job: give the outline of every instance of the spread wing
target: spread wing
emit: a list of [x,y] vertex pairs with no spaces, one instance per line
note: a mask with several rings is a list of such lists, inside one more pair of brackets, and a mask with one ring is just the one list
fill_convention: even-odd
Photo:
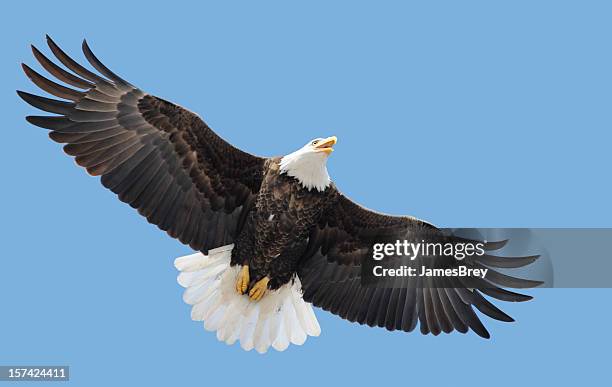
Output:
[[[480,336],[488,338],[489,334],[474,311],[474,307],[484,314],[501,321],[515,321],[484,298],[483,294],[504,301],[526,301],[532,297],[506,290],[501,287],[524,288],[538,286],[540,282],[511,277],[490,269],[484,279],[463,280],[458,277],[398,277],[376,284],[363,282],[364,266],[371,262],[373,243],[392,243],[397,240],[459,242],[467,240],[452,236],[445,236],[442,231],[429,224],[411,217],[391,216],[371,211],[364,208],[338,193],[338,201],[326,214],[310,236],[308,248],[300,263],[298,274],[302,282],[305,300],[350,321],[394,330],[413,331],[419,321],[422,334],[458,331],[464,333],[471,329]],[[534,261],[538,256],[516,258],[492,256],[487,254],[459,261],[453,257],[443,256],[420,257],[410,265],[416,267],[423,265],[430,268],[455,268],[461,263],[471,268],[500,267],[512,268],[524,266]],[[485,251],[500,249],[506,242],[485,243]]]
[[97,59],[84,40],[82,48],[87,59],[101,75],[91,72],[66,55],[48,36],[48,45],[55,56],[71,73],[51,61],[32,45],[34,56],[49,73],[72,88],[53,82],[23,64],[26,75],[41,89],[66,101],[46,98],[19,91],[19,95],[29,104],[44,111],[57,114],[53,116],[30,116],[26,118],[31,124],[51,130],[50,137],[56,142],[65,143],[64,150],[92,175],[100,176],[103,185],[118,195],[119,199],[133,207],[149,221],[180,241],[206,253],[209,249],[232,243],[252,205],[254,197],[260,186],[265,159],[244,152],[232,146],[217,135],[195,114],[179,106],[146,93],[117,76]]

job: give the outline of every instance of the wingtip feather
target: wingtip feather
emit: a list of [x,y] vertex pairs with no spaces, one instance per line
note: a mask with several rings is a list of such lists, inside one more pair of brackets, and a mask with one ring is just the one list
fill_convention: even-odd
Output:
[[57,47],[57,45],[51,37],[47,34],[45,34],[45,38],[47,43],[50,47],[53,46]]

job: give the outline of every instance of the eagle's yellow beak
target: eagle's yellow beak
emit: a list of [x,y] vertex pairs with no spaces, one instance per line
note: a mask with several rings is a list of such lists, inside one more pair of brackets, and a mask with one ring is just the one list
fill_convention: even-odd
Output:
[[315,150],[317,151],[326,153],[328,155],[333,152],[333,148],[332,148],[337,142],[337,137],[335,136],[331,136],[321,141],[315,146]]

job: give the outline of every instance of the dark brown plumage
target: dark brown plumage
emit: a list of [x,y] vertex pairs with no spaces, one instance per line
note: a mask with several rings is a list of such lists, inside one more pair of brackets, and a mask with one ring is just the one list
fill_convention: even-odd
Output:
[[33,46],[33,52],[42,65],[61,80],[87,91],[77,91],[58,85],[23,64],[27,76],[37,85],[49,93],[73,101],[66,102],[40,97],[24,92],[18,94],[28,103],[40,109],[60,116],[30,116],[26,118],[30,123],[51,130],[50,136],[54,141],[66,143],[64,150],[92,175],[100,175],[102,184],[117,194],[121,200],[135,208],[152,223],[180,241],[206,253],[209,249],[233,242],[254,201],[261,182],[264,159],[238,150],[219,137],[196,115],[167,101],[148,95],[115,75],[97,60],[84,41],[83,47],[84,53],[93,66],[110,79],[106,80],[85,69],[67,56],[49,37],[49,47],[62,63],[82,78],[73,75],[55,65]]
[[[29,123],[51,130],[50,138],[65,145],[64,150],[92,175],[101,176],[102,184],[169,235],[205,254],[211,249],[234,243],[231,264],[249,265],[250,286],[265,276],[270,277],[269,288],[275,289],[288,282],[297,274],[302,282],[304,299],[347,320],[394,330],[412,331],[419,320],[422,333],[467,332],[470,328],[482,337],[490,337],[472,307],[493,318],[504,321],[513,320],[485,299],[480,293],[505,301],[525,301],[531,297],[505,290],[498,286],[522,287],[537,286],[536,282],[521,280],[495,273],[487,279],[475,284],[446,279],[424,283],[414,279],[406,279],[392,287],[363,286],[362,266],[373,243],[409,238],[415,240],[430,237],[442,238],[440,231],[433,226],[413,218],[384,215],[363,208],[342,195],[333,184],[322,191],[304,189],[295,178],[281,173],[279,166],[280,158],[260,158],[237,149],[219,137],[195,114],[170,102],[147,94],[114,74],[95,57],[85,41],[83,47],[86,58],[101,75],[89,71],[67,56],[51,39],[47,38],[50,49],[56,57],[72,74],[52,62],[36,48],[32,48],[35,57],[45,69],[59,80],[80,90],[55,83],[23,64],[26,75],[40,88],[66,101],[46,98],[19,91],[19,95],[28,103],[55,116],[28,116]],[[516,259],[487,256],[465,262],[473,267],[518,267],[532,262],[535,258]],[[436,267],[454,267],[458,262],[439,258],[431,264]],[[494,250],[502,245],[490,245]]]
[[256,201],[255,208],[250,212],[244,229],[236,242],[236,247],[232,252],[232,264],[249,264],[251,272],[251,285],[267,275],[271,278],[269,288],[275,289],[288,282],[295,273],[307,247],[309,235],[327,207],[333,204],[337,191],[331,188],[321,192],[303,189],[293,178],[279,172],[280,157],[268,159],[264,166],[265,174]]

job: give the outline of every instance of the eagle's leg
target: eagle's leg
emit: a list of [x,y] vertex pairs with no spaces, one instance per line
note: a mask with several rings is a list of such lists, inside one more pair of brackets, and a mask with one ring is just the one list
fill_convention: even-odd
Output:
[[244,294],[246,292],[248,285],[250,281],[249,270],[249,266],[247,265],[243,265],[238,275],[235,287],[236,291],[240,294]]
[[250,300],[253,301],[258,301],[263,297],[267,290],[268,284],[270,280],[270,278],[266,276],[254,284],[254,286],[250,289],[249,294]]

